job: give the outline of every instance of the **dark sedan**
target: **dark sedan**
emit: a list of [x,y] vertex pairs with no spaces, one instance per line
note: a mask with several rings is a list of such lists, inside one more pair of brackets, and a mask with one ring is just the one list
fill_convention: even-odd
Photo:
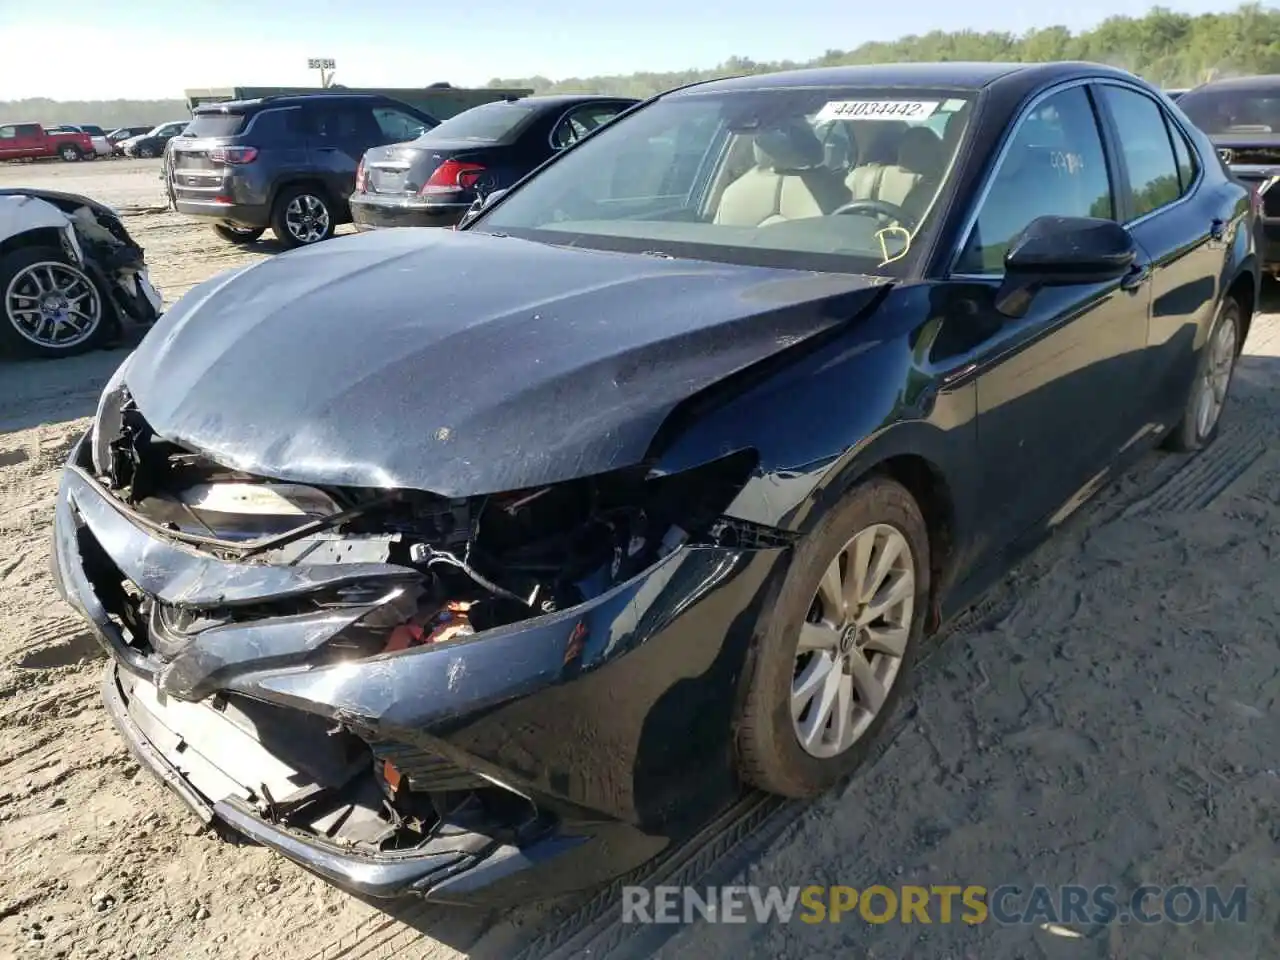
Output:
[[748,787],[808,798],[841,781],[868,754],[929,635],[964,609],[1126,462],[1158,443],[1187,452],[1213,441],[1260,281],[1249,191],[1222,171],[1209,140],[1143,80],[1103,65],[951,64],[850,67],[719,80],[673,91],[635,109],[563,153],[455,230],[378,230],[281,255],[200,284],[168,311],[106,386],[92,428],[70,454],[56,504],[54,563],[59,586],[113,657],[103,685],[108,712],[140,759],[195,810],[366,896],[517,902],[599,882],[689,835]]
[[493,102],[464,111],[410,142],[372,148],[362,158],[350,204],[355,225],[361,229],[403,226],[455,226],[480,194],[510,187],[538,166],[637,103],[634,99],[586,95],[529,97]]
[[1237,78],[1209,83],[1188,92],[1178,100],[1178,105],[1192,122],[1210,136],[1224,164],[1254,191],[1262,208],[1262,261],[1266,270],[1280,278],[1280,75]]

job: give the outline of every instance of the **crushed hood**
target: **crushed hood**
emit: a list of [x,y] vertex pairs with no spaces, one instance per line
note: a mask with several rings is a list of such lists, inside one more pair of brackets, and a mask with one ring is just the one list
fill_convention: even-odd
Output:
[[393,230],[334,240],[277,257],[197,286],[160,320],[133,355],[124,381],[155,432],[235,468],[295,482],[422,489],[449,496],[467,496],[550,483],[642,462],[661,423],[678,403],[727,376],[859,314],[884,281],[870,277],[811,273],[572,249],[465,231]]

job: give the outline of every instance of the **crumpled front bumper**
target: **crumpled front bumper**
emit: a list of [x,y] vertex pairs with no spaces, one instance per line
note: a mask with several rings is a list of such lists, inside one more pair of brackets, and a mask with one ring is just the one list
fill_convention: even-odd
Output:
[[[545,895],[595,884],[644,861],[738,795],[731,732],[746,647],[782,549],[681,548],[640,575],[580,606],[451,642],[337,663],[317,664],[314,653],[372,611],[372,606],[254,619],[206,630],[168,660],[131,643],[111,605],[108,568],[160,602],[191,608],[262,603],[358,583],[384,583],[389,599],[418,572],[391,564],[287,566],[226,562],[143,530],[87,473],[67,469],[55,505],[53,568],[61,594],[83,615],[113,659],[102,688],[109,713],[137,756],[206,820],[218,820],[348,890],[379,898],[414,893],[449,902]],[[227,695],[348,728],[370,741],[395,741],[405,755],[426,754],[529,800],[545,816],[546,830],[517,835],[475,824],[445,824],[429,842],[408,853],[363,854],[277,823],[245,794],[267,768],[286,783],[285,758],[270,747],[270,726],[209,737],[208,724],[221,722],[211,702]],[[70,464],[84,463],[83,442],[72,454]]]

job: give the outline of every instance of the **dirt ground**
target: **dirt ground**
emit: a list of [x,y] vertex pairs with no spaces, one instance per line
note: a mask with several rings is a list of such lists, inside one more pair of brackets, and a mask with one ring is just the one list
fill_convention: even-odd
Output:
[[[1256,317],[1218,444],[1198,459],[1153,455],[1108,488],[930,653],[891,729],[887,749],[842,791],[799,809],[783,835],[719,880],[765,884],[1068,884],[1250,886],[1247,923],[1227,926],[1117,926],[1069,931],[995,926],[691,924],[660,946],[634,927],[615,934],[616,955],[708,958],[844,956],[1017,960],[1022,958],[1259,957],[1274,955],[1280,931],[1280,449],[1280,314]],[[333,889],[261,848],[232,846],[209,833],[131,759],[97,702],[103,662],[94,641],[56,597],[47,572],[49,527],[58,468],[123,351],[46,363],[0,363],[0,957],[237,958],[511,957],[533,934],[553,928],[572,904],[545,905],[502,916],[437,908],[415,910],[401,922]],[[269,242],[236,249],[163,207],[157,162],[123,161],[0,166],[0,185],[36,185],[82,193],[116,206],[146,252],[154,280],[169,302],[217,271],[276,252]],[[1280,309],[1274,286],[1268,310]]]

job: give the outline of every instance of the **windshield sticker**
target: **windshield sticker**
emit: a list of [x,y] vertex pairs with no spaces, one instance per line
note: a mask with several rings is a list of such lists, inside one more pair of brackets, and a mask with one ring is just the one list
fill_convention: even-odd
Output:
[[965,105],[966,101],[963,99],[949,99],[942,105],[941,110],[944,112],[955,112],[961,110]]
[[831,101],[826,103],[819,112],[816,118],[817,122],[839,119],[844,120],[874,120],[917,121],[927,119],[936,111],[939,105],[939,101],[879,100],[861,100],[859,101]]

